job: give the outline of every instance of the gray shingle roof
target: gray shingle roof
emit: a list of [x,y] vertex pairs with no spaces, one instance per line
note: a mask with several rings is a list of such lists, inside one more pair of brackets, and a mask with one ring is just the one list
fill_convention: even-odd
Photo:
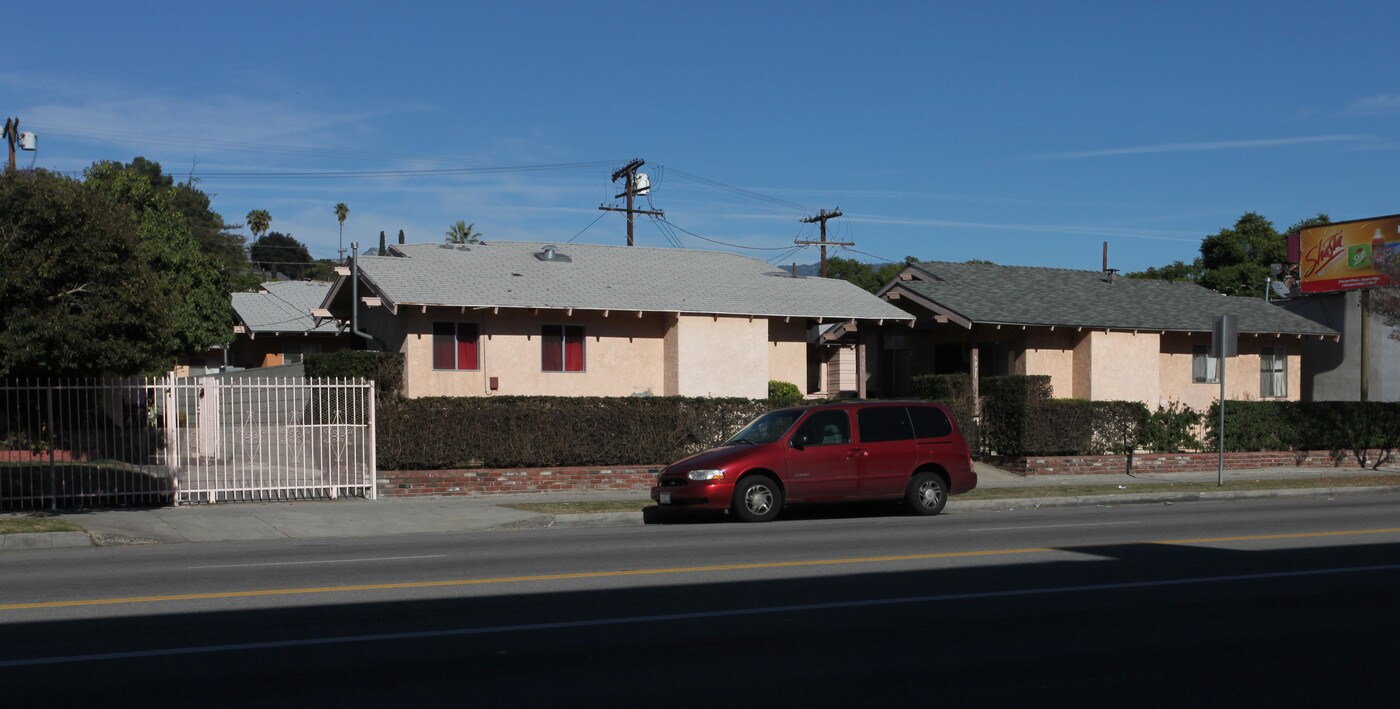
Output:
[[262,292],[232,294],[232,305],[236,317],[252,333],[280,332],[285,333],[320,332],[337,333],[337,327],[333,321],[323,322],[320,326],[316,325],[310,313],[311,308],[319,308],[333,284],[327,282],[284,281],[262,283]]
[[543,261],[536,257],[546,243],[493,241],[458,249],[435,244],[397,245],[393,248],[405,256],[361,256],[361,275],[389,304],[476,307],[570,308],[593,310],[644,311],[847,319],[911,320],[912,316],[850,283],[836,279],[792,278],[780,268],[752,258],[719,251],[575,244],[558,244],[558,252],[569,260]]
[[929,280],[896,283],[974,323],[1178,331],[1209,331],[1217,315],[1236,314],[1240,332],[1334,335],[1338,332],[1257,298],[1228,297],[1192,283],[1120,278],[1110,285],[1105,274],[1095,271],[939,262],[915,264]]

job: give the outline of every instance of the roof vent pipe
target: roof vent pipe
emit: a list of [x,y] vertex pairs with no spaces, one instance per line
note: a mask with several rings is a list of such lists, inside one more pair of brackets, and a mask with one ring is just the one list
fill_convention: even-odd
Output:
[[543,245],[541,251],[534,254],[535,258],[541,261],[569,263],[572,261],[569,256],[558,251],[559,247],[553,244]]

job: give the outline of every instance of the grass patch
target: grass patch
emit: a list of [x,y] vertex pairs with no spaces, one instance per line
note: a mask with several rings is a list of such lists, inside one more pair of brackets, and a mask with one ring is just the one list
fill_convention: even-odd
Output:
[[47,532],[55,532],[84,531],[78,525],[62,520],[40,517],[0,517],[0,534]]

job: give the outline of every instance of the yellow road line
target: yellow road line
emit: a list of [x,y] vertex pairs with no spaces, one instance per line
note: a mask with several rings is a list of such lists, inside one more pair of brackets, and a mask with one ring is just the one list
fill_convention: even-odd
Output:
[[[254,590],[26,603],[0,604],[0,611],[6,611],[220,599],[452,587],[623,577],[808,567],[1016,555],[1075,550],[1072,548],[1028,547],[994,550],[874,556],[812,560],[586,572],[489,578]],[[1135,544],[1185,545],[1191,544],[1392,534],[1400,533],[1400,528],[1202,538],[1095,545],[1091,548],[1105,548]]]

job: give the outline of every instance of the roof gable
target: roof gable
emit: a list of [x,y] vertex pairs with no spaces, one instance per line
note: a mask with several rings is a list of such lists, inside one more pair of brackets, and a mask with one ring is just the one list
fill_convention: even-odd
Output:
[[[364,283],[394,309],[401,305],[480,308],[497,307],[639,311],[845,319],[912,320],[912,316],[848,282],[833,279],[796,278],[763,261],[726,252],[581,244],[555,245],[555,258],[542,257],[546,243],[496,241],[462,246],[434,244],[396,245],[393,250],[402,256],[361,256],[359,267]],[[348,290],[338,282],[334,291]]]
[[303,281],[279,281],[263,283],[259,292],[251,293],[233,293],[231,297],[235,316],[249,332],[257,333],[276,332],[290,333],[305,332],[317,332],[334,333],[339,331],[333,322],[325,322],[317,325],[310,313],[311,309],[319,307],[332,287],[329,282]]
[[1256,298],[1227,297],[1193,283],[1110,277],[1102,272],[1048,268],[937,262],[914,264],[918,278],[890,283],[882,292],[904,290],[974,323],[1175,331],[1209,331],[1216,316],[1228,314],[1238,315],[1240,332],[1335,335],[1336,331]]

